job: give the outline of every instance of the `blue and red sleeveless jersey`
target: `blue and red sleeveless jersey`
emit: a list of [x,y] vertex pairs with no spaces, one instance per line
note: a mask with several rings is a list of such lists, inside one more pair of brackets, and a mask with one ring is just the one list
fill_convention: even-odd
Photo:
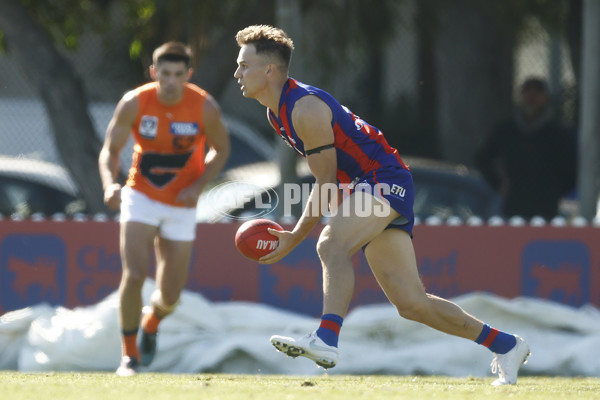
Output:
[[306,95],[316,95],[330,107],[333,116],[331,123],[334,134],[334,144],[337,156],[337,178],[340,183],[350,183],[374,170],[384,167],[396,167],[408,170],[395,148],[390,146],[379,129],[367,123],[354,114],[346,107],[342,105],[331,95],[325,91],[315,87],[307,85],[290,78],[283,87],[279,107],[279,117],[275,116],[271,109],[267,109],[267,116],[280,137],[301,155],[305,157],[304,144],[296,133],[292,123],[292,112],[295,102]]

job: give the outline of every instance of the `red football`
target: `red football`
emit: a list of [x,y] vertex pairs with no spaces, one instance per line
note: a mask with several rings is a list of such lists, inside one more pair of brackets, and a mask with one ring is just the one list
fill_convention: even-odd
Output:
[[238,229],[235,236],[235,244],[239,252],[246,257],[252,260],[256,261],[263,256],[270,253],[278,247],[278,238],[268,233],[267,229],[270,228],[282,231],[283,229],[279,224],[267,219],[254,219],[243,223]]

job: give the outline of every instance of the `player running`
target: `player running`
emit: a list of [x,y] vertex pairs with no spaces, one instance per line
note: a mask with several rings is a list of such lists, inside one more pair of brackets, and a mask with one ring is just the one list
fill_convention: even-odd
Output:
[[[120,243],[123,272],[119,289],[120,303],[119,317],[122,333],[122,361],[116,373],[123,376],[135,375],[140,363],[147,366],[153,360],[156,350],[156,338],[160,321],[174,310],[186,281],[196,229],[196,207],[199,196],[205,186],[224,166],[230,151],[229,137],[217,103],[206,91],[188,82],[192,74],[190,47],[178,42],[167,42],[154,51],[150,75],[154,81],[126,93],[118,104],[107,129],[105,142],[99,157],[99,167],[104,189],[104,201],[109,208],[116,210],[120,208]],[[156,256],[156,289],[150,298],[151,308],[141,321],[142,334],[139,349],[136,343],[142,305],[141,291],[151,265],[153,249]],[[125,188],[118,182],[119,156],[132,132],[135,142],[132,164]],[[205,154],[205,145],[211,149]]]
[[[288,77],[288,69],[294,47],[292,40],[280,29],[264,25],[254,25],[239,31],[235,37],[240,49],[237,60],[238,66],[234,74],[245,97],[256,99],[267,108],[269,122],[281,138],[307,160],[310,169],[316,180],[302,215],[292,231],[268,231],[279,238],[278,248],[258,261],[265,263],[276,263],[301,242],[321,219],[320,203],[327,200],[333,214],[321,233],[316,247],[323,267],[323,313],[319,329],[299,339],[275,335],[269,340],[278,350],[292,357],[305,356],[325,368],[335,367],[338,359],[338,336],[354,290],[354,273],[351,260],[352,254],[361,248],[380,286],[402,317],[419,322],[446,333],[472,340],[490,349],[495,355],[491,370],[500,375],[493,385],[516,384],[519,369],[530,353],[528,345],[522,338],[493,328],[470,315],[454,303],[426,292],[419,277],[412,241],[414,192],[411,174],[396,150],[387,143],[381,131],[359,118],[325,91]],[[337,191],[318,189],[338,184],[351,192],[342,199]],[[370,213],[358,215],[356,211],[365,205],[370,205]]]

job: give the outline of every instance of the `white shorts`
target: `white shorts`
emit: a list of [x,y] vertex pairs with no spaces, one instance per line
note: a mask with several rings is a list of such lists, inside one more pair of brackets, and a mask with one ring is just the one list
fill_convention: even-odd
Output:
[[132,221],[158,227],[160,237],[170,240],[183,241],[194,241],[196,234],[196,208],[177,207],[162,203],[149,198],[144,194],[128,186],[124,186],[121,191],[120,220],[121,223]]

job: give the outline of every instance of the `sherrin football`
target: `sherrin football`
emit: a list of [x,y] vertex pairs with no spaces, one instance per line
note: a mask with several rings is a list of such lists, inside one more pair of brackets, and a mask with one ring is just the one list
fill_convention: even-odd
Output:
[[277,237],[269,233],[266,229],[270,228],[281,231],[284,229],[277,223],[267,219],[256,219],[247,221],[240,226],[237,231],[235,237],[235,243],[236,247],[241,254],[250,259],[256,261],[260,258],[276,249],[279,243]]

